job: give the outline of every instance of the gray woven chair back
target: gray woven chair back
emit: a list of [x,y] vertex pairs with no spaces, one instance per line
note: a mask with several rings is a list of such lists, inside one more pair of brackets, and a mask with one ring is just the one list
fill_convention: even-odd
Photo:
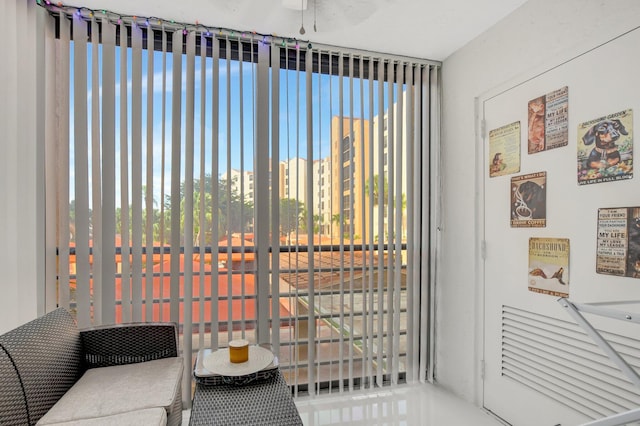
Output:
[[67,391],[78,379],[81,373],[81,343],[79,331],[71,315],[64,308],[60,308],[0,336],[0,425],[34,425]]

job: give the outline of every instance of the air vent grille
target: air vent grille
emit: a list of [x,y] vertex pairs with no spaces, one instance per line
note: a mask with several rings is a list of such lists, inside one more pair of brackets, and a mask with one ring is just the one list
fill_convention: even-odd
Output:
[[[520,383],[594,419],[637,408],[640,404],[640,390],[629,381],[577,324],[509,306],[503,306],[502,319],[502,375]],[[601,331],[602,335],[611,345],[636,371],[640,371],[640,340],[633,337]]]

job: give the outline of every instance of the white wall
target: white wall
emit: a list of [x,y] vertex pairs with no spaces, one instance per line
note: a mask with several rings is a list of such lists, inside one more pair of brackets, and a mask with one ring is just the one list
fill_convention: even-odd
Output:
[[0,334],[22,323],[35,318],[43,310],[44,302],[42,292],[37,292],[37,287],[43,280],[44,227],[43,178],[43,151],[37,141],[42,138],[37,121],[43,111],[42,102],[38,102],[38,94],[44,89],[35,76],[41,75],[36,56],[42,53],[36,40],[41,35],[41,12],[33,0],[5,0],[0,3],[0,56],[3,62],[0,68],[0,202]]
[[476,166],[475,97],[530,77],[640,25],[640,3],[635,0],[530,0],[511,15],[445,60],[443,66],[442,151],[443,206],[444,218],[437,287],[436,338],[436,381],[456,394],[482,406],[482,383],[480,375],[480,363],[482,356],[482,281],[480,277],[476,236],[479,230],[474,213],[477,199]]

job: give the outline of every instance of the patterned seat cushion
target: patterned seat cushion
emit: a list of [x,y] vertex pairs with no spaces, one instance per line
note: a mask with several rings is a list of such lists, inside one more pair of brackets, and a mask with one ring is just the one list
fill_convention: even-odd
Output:
[[102,417],[78,420],[74,420],[60,423],[55,423],[55,426],[138,426],[142,425],[149,426],[162,426],[167,424],[167,417],[166,410],[162,408],[148,408],[150,409],[139,410]]
[[173,357],[135,364],[89,369],[80,379],[49,411],[37,424],[42,425],[49,425],[79,420],[103,417],[140,410],[159,407],[165,409],[169,417],[174,414],[176,397],[180,398],[183,366],[181,358]]

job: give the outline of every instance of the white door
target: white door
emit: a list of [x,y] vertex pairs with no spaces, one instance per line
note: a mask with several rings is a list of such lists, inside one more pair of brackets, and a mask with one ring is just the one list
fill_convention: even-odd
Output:
[[[485,243],[484,276],[485,297],[484,406],[511,424],[519,426],[574,425],[640,406],[640,391],[625,380],[557,302],[558,296],[531,291],[528,283],[539,284],[533,276],[543,274],[550,279],[554,271],[533,272],[529,264],[529,238],[560,238],[569,240],[569,266],[561,275],[571,300],[584,303],[623,300],[640,300],[640,279],[596,274],[597,215],[600,208],[640,206],[640,176],[618,181],[578,186],[577,158],[579,125],[614,113],[632,109],[632,130],[636,156],[640,159],[640,144],[636,129],[640,130],[640,30],[636,30],[504,91],[480,99],[480,106],[485,120],[483,170],[484,239]],[[568,86],[568,145],[528,155],[528,101]],[[511,227],[511,177],[546,171],[546,227]],[[489,177],[490,162],[489,131],[516,122],[520,123],[520,170],[510,175]],[[640,366],[640,328],[630,328],[618,321],[593,320],[621,351],[630,353],[630,363]]]

